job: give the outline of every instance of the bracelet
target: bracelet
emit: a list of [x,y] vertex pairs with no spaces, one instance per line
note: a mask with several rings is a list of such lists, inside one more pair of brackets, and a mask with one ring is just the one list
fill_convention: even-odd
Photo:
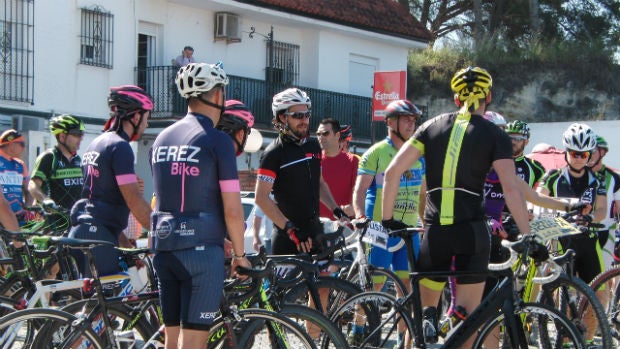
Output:
[[237,255],[233,252],[232,256],[233,256],[234,259],[242,259],[246,257],[246,253],[244,251],[243,254],[239,256]]

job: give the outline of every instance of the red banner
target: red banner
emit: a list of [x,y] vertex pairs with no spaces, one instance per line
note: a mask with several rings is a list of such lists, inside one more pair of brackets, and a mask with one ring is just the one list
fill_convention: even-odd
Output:
[[385,115],[384,110],[389,103],[395,100],[406,99],[406,71],[392,71],[388,72],[374,72],[374,81],[372,103],[372,121],[381,121],[385,120]]

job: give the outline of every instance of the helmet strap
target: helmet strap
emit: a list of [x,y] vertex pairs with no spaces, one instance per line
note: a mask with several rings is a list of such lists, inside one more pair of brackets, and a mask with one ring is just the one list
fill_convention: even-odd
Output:
[[571,165],[568,161],[568,155],[569,154],[565,153],[565,160],[570,171],[571,171],[577,174],[578,175],[582,175],[586,170],[587,165],[580,169],[578,169],[572,166]]
[[219,119],[223,115],[225,107],[225,104],[219,105],[203,98],[201,93],[201,95],[197,96],[196,98],[200,100],[203,103],[212,107],[216,108],[220,110],[220,112]]

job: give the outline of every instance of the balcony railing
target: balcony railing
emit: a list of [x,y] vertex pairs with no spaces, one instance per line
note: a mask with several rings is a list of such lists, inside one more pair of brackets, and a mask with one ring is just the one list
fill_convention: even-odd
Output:
[[[371,140],[371,98],[363,97],[311,88],[299,87],[309,94],[312,100],[312,109],[313,115],[310,121],[310,130],[316,130],[321,119],[329,117],[335,118],[342,124],[348,124],[352,125],[354,140]],[[135,69],[136,77],[136,83],[150,93],[154,100],[153,118],[167,118],[184,115],[186,111],[185,101],[179,96],[174,83],[174,77],[178,69],[171,66],[156,66],[143,69]],[[261,80],[229,75],[230,82],[227,88],[227,99],[237,99],[245,103],[252,111],[256,119],[256,127],[260,129],[272,129],[271,123],[272,117],[271,107],[272,95],[291,86],[271,83]],[[378,126],[374,137],[383,137],[385,133],[385,126]]]

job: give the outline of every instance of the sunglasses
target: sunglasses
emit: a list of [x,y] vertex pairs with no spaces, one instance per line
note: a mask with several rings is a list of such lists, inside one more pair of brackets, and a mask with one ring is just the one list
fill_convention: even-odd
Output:
[[589,151],[582,152],[570,150],[568,153],[571,157],[576,158],[586,159],[590,157],[591,156],[591,152]]
[[317,130],[317,136],[328,136],[330,133],[330,131],[318,132]]
[[308,118],[309,119],[311,115],[311,111],[307,110],[309,111],[299,112],[288,112],[284,113],[285,116],[289,116],[295,119],[300,120],[304,118]]
[[527,137],[519,135],[510,135],[510,138],[513,140],[520,141],[527,140]]
[[74,130],[70,131],[69,130],[68,134],[74,136],[78,137],[82,137],[84,134],[84,132],[80,131],[72,131]]

